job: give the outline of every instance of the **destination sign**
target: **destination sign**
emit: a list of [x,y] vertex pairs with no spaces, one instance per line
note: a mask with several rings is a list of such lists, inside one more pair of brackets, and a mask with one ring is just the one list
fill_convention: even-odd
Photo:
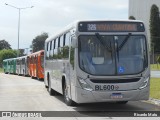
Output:
[[83,22],[79,23],[79,31],[82,32],[144,32],[144,27],[143,23],[137,22],[112,22],[108,21],[110,22]]

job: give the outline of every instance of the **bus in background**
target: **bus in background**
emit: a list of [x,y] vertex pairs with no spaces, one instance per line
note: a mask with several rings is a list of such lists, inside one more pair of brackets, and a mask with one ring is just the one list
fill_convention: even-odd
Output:
[[3,65],[4,73],[7,74],[8,72],[8,60],[6,59],[4,60],[3,61]]
[[33,78],[42,79],[44,79],[44,50],[40,50],[40,51],[33,53],[27,56],[28,71],[29,75]]
[[16,61],[16,74],[26,76],[28,75],[27,64],[27,56],[24,56],[16,58],[15,57]]
[[9,58],[11,59],[7,59],[3,60],[3,67],[5,75],[6,74],[8,73],[12,74],[16,74],[16,62],[15,58]]
[[13,58],[11,59],[10,60],[10,73],[12,74],[16,74],[16,60],[17,59]]
[[48,87],[49,94],[56,95],[55,93],[58,92],[64,95],[64,100],[67,105],[72,105],[76,102],[77,103],[109,102],[114,102],[124,104],[130,101],[149,100],[150,74],[148,45],[148,41],[144,24],[140,21],[130,21],[132,20],[121,21],[117,20],[113,21],[93,21],[87,20],[89,21],[80,21],[73,23],[75,24],[70,25],[60,32],[49,38],[45,42],[45,63],[44,70],[45,74],[44,81],[46,87]]

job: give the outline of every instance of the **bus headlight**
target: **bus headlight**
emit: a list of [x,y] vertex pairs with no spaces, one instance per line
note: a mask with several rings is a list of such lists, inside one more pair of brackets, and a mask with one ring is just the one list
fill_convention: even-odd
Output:
[[86,83],[84,79],[80,78],[78,78],[78,80],[81,86],[84,90],[93,91],[92,87],[87,83]]
[[138,88],[140,89],[144,89],[148,84],[150,77],[149,77],[145,80],[144,80],[141,86],[141,87]]

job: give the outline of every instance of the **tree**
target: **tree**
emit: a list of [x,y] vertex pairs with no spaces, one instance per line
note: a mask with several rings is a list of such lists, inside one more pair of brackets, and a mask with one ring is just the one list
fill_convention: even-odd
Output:
[[11,45],[6,41],[4,40],[0,40],[0,50],[7,49],[11,49]]
[[26,50],[22,49],[19,49],[19,56],[24,56],[25,55],[24,52]]
[[8,49],[9,50],[5,49],[4,50],[0,50],[0,67],[2,67],[2,64],[4,59],[15,58],[17,55],[17,51],[16,50]]
[[132,20],[136,20],[136,19],[134,16],[130,16],[129,19]]
[[34,39],[33,38],[32,45],[32,51],[35,52],[40,50],[44,50],[44,45],[45,41],[48,37],[48,34],[46,33],[41,33],[43,34],[39,35]]
[[152,51],[154,46],[154,52],[156,53],[160,52],[160,22],[159,9],[156,5],[152,5],[150,13],[150,27],[151,41],[151,47]]

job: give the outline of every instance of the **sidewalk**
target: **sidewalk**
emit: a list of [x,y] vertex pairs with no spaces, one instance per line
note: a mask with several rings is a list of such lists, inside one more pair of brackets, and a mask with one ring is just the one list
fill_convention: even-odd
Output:
[[152,71],[151,72],[151,77],[158,78],[160,78],[160,71],[154,71],[156,70]]
[[160,100],[159,99],[149,98],[149,100],[147,100],[153,104],[160,106]]

